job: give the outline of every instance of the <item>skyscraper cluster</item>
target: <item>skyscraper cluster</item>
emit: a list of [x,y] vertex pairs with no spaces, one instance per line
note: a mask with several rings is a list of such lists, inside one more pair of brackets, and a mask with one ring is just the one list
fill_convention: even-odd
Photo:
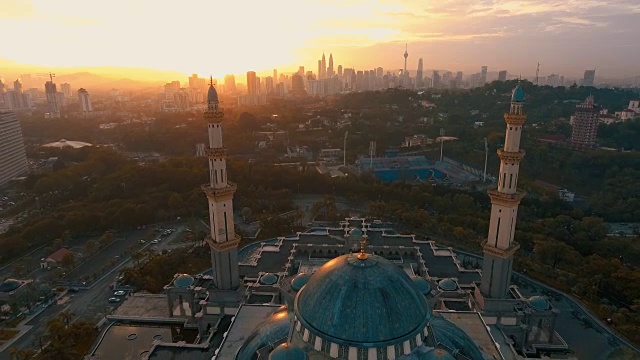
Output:
[[572,126],[572,133],[570,141],[572,146],[579,149],[592,148],[596,146],[597,135],[597,131],[599,123],[600,109],[595,104],[594,96],[589,96],[583,103],[576,105],[576,109],[574,114],[571,118],[570,122]]

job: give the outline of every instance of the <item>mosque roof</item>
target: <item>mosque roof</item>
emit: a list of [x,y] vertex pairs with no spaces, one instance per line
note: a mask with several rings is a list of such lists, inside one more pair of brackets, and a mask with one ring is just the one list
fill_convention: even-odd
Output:
[[452,279],[450,278],[445,278],[447,279],[443,279],[438,282],[438,287],[443,290],[446,291],[455,291],[458,287],[457,283]]
[[208,90],[208,94],[207,98],[209,103],[218,103],[219,101],[217,92],[212,84],[211,84]]
[[445,319],[441,316],[432,316],[430,323],[430,327],[435,339],[438,344],[443,345],[447,348],[456,350],[468,358],[474,360],[482,360],[484,357],[478,346],[470,336],[453,323]]
[[523,88],[519,85],[517,85],[512,94],[512,101],[517,102],[524,102],[525,98],[525,93]]
[[424,297],[412,279],[396,265],[384,258],[369,253],[364,260],[353,254],[349,254],[335,258],[327,263],[314,273],[296,297],[295,304],[296,315],[306,329],[324,339],[338,344],[363,348],[380,347],[400,343],[422,332],[431,317],[431,313]]
[[261,283],[259,284],[267,285],[271,285],[275,284],[278,280],[278,276],[275,275],[271,273],[267,273],[267,274],[262,275],[259,281]]

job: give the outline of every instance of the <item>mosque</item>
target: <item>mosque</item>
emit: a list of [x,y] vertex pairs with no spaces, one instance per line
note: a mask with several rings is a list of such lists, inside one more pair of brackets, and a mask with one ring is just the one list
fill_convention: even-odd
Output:
[[519,164],[525,154],[520,148],[520,135],[526,116],[523,111],[524,91],[519,85],[513,90],[510,109],[505,116],[507,127],[504,148],[498,151],[501,163],[497,190],[489,190],[492,206],[489,234],[483,245],[484,259],[470,267],[464,255],[413,235],[397,234],[389,224],[358,218],[350,218],[331,226],[318,226],[304,232],[251,246],[238,252],[239,236],[235,233],[232,212],[236,185],[227,179],[226,164],[227,150],[222,143],[222,113],[215,88],[211,83],[208,94],[208,107],[204,114],[208,130],[209,147],[205,151],[209,162],[210,181],[201,187],[208,198],[211,230],[206,240],[211,250],[212,271],[199,275],[177,274],[163,295],[131,296],[108,318],[113,326],[102,335],[104,342],[118,334],[112,328],[132,324],[171,328],[165,338],[154,334],[151,341],[134,346],[129,343],[115,351],[99,344],[92,354],[95,358],[259,360],[330,360],[412,360],[447,359],[468,360],[539,358],[567,358],[571,356],[567,344],[557,332],[559,310],[542,296],[529,296],[511,284],[513,256],[518,247],[514,237],[518,205],[524,194],[517,187]]

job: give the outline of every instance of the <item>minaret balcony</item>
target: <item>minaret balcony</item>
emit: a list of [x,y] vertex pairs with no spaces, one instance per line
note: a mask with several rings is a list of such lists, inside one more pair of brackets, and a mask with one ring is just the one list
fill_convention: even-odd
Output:
[[227,181],[227,186],[220,188],[215,188],[208,184],[204,184],[200,187],[206,194],[208,198],[211,198],[215,200],[221,200],[229,198],[232,198],[237,189],[237,185],[231,182]]
[[219,252],[223,252],[235,248],[237,248],[239,244],[241,239],[238,234],[233,234],[232,239],[228,241],[222,242],[217,242],[209,235],[204,239],[211,248]]
[[505,113],[504,116],[505,121],[508,125],[519,126],[523,125],[527,118],[528,117],[524,114],[515,114]]
[[225,147],[221,147],[219,148],[209,148],[205,149],[205,153],[207,157],[216,158],[222,157],[226,157],[228,153],[228,149]]
[[204,116],[205,120],[209,123],[221,123],[223,118],[224,118],[224,113],[221,111],[205,111]]
[[493,246],[488,243],[488,239],[482,242],[483,251],[486,253],[503,258],[508,258],[513,256],[515,252],[519,249],[520,245],[516,241],[512,241],[508,249],[504,249],[498,248]]
[[487,191],[488,194],[491,199],[491,204],[497,204],[505,206],[515,206],[519,204],[521,200],[526,194],[525,192],[518,190],[514,193],[507,193],[501,192],[496,189],[492,189]]
[[525,150],[520,150],[516,152],[512,152],[506,151],[503,149],[498,149],[497,152],[498,156],[500,159],[502,161],[510,163],[518,162],[519,163],[523,158],[525,154]]

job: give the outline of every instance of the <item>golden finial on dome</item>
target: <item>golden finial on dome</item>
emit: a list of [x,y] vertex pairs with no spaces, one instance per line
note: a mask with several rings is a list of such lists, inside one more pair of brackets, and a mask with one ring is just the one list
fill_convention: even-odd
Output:
[[367,235],[362,235],[361,239],[360,240],[361,247],[360,252],[357,256],[357,257],[359,260],[363,260],[367,259],[368,256],[366,252]]

